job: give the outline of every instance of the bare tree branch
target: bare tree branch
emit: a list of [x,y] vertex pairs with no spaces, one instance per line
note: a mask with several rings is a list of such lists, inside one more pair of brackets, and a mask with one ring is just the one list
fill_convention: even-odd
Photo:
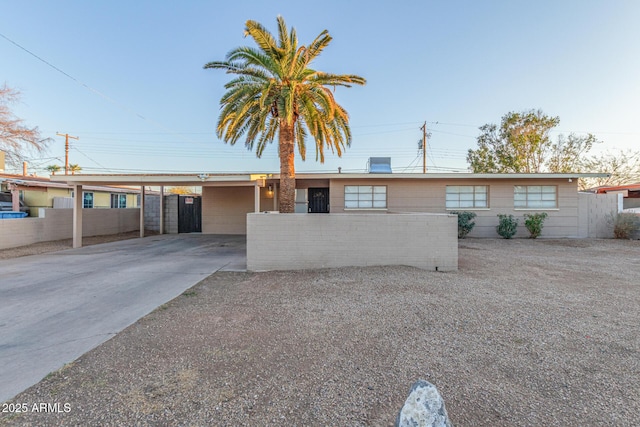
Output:
[[20,98],[20,92],[11,88],[4,84],[0,89],[0,150],[5,152],[7,164],[17,167],[22,163],[27,155],[34,152],[40,154],[45,151],[52,138],[42,138],[38,127],[29,128],[23,124],[23,120],[15,116],[9,107],[18,102]]

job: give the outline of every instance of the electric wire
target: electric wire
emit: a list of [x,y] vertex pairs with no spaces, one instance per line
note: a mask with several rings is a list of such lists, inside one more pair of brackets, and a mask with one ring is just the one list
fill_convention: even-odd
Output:
[[184,136],[167,128],[160,123],[152,119],[146,117],[125,105],[117,101],[66,72],[18,43],[1,33],[0,36],[9,42],[37,59],[45,64],[73,81],[84,88],[108,101],[122,110],[131,114],[138,118],[148,122],[149,123],[170,134],[180,136]]

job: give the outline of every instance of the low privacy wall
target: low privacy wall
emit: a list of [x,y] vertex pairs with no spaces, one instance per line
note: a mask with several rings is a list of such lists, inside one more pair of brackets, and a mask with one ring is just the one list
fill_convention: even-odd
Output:
[[[0,220],[0,249],[18,247],[34,243],[72,238],[73,225],[72,221],[73,209],[41,209],[39,218],[7,219]],[[140,212],[138,208],[128,209],[83,209],[83,236],[107,235],[139,230],[140,222],[139,218]]]
[[613,218],[618,212],[622,210],[622,194],[608,194],[580,193],[578,195],[579,208],[578,237],[585,238],[613,238]]
[[308,269],[352,266],[407,265],[431,270],[446,271],[458,270],[457,216],[445,214],[301,214],[251,213],[247,215],[247,269],[251,271]]

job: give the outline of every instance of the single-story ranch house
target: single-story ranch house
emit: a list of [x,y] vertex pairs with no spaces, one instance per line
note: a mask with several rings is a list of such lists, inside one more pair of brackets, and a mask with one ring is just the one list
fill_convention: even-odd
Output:
[[[586,209],[579,200],[578,181],[579,177],[601,177],[607,174],[553,173],[521,174],[429,173],[425,174],[381,173],[302,173],[296,175],[296,212],[302,214],[334,214],[437,213],[444,214],[456,211],[472,211],[477,214],[476,225],[470,237],[496,237],[497,214],[512,214],[520,219],[519,236],[524,237],[527,232],[522,228],[524,213],[546,212],[549,216],[544,225],[543,237],[585,237],[583,217]],[[204,174],[71,175],[51,177],[74,186],[77,194],[81,194],[82,186],[113,185],[140,186],[143,195],[145,187],[187,186],[202,186],[202,233],[217,234],[247,234],[247,213],[277,211],[279,174]],[[74,204],[74,243],[81,246],[81,217],[81,199]],[[144,206],[140,212],[142,234],[144,229]]]

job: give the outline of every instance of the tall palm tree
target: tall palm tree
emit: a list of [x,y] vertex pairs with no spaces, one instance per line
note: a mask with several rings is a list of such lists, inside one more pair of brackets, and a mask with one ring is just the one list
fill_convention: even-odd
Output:
[[71,175],[75,175],[75,172],[79,172],[83,169],[77,164],[69,164],[69,171],[73,174]]
[[52,164],[54,165],[49,165],[45,168],[52,174],[50,175],[55,175],[55,173],[61,170],[61,167],[58,165]]
[[311,63],[328,45],[332,39],[327,30],[322,31],[308,46],[299,46],[295,29],[288,30],[284,20],[280,15],[277,19],[278,27],[278,40],[258,22],[250,20],[246,22],[245,34],[253,38],[258,47],[239,47],[230,51],[226,56],[226,60],[207,63],[203,68],[220,69],[237,76],[225,85],[227,91],[220,100],[222,110],[217,125],[217,136],[233,146],[244,134],[246,147],[251,151],[255,148],[257,157],[261,157],[267,143],[271,143],[278,134],[280,166],[280,212],[293,213],[295,206],[295,174],[294,161],[296,144],[302,160],[306,158],[306,139],[309,134],[315,140],[316,160],[324,161],[324,154],[326,147],[340,156],[346,146],[350,145],[352,137],[348,123],[348,114],[336,101],[333,95],[336,86],[365,85],[366,79],[356,75],[342,75],[327,73],[310,68]]

